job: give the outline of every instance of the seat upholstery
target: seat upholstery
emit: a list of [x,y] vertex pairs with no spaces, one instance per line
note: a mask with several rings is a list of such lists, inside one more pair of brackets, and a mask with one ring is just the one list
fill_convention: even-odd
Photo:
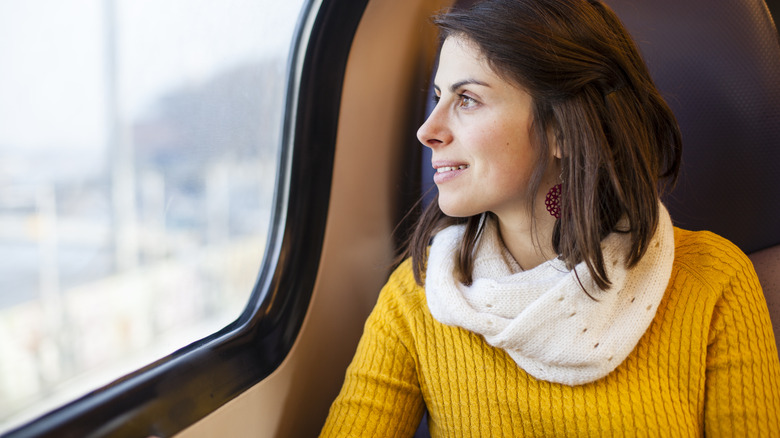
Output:
[[728,2],[661,0],[638,2],[631,0],[605,0],[619,16],[634,37],[659,89],[677,117],[683,136],[683,163],[678,184],[664,199],[676,226],[694,230],[710,230],[731,240],[750,256],[758,273],[771,313],[776,341],[780,342],[780,171],[780,45],[777,31],[765,3],[761,0],[733,0]]

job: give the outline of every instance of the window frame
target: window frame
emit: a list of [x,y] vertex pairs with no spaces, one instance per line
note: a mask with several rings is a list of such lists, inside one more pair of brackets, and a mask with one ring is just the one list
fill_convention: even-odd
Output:
[[272,217],[262,266],[248,305],[237,320],[216,333],[180,349],[170,355],[2,435],[6,438],[81,436],[86,437],[172,435],[193,424],[265,378],[279,366],[292,348],[307,312],[319,264],[328,211],[342,86],[351,44],[368,0],[307,0],[303,5],[288,59],[285,110]]

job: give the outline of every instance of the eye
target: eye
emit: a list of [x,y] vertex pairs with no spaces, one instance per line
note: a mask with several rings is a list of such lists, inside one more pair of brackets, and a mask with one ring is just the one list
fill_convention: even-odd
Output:
[[478,103],[475,99],[467,95],[463,94],[459,94],[459,99],[458,106],[462,108],[466,108],[467,109],[475,107]]

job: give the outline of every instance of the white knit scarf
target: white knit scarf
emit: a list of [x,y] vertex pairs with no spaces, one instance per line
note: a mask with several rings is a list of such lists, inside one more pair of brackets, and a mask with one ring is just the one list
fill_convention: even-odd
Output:
[[[569,385],[580,385],[600,379],[612,371],[629,355],[651,323],[670,279],[674,254],[673,226],[667,210],[659,203],[659,224],[646,253],[634,268],[627,269],[625,261],[630,245],[630,236],[624,233],[612,233],[603,240],[602,247],[606,271],[612,286],[607,290],[599,290],[583,262],[575,267],[579,280],[560,259],[552,259],[530,270],[516,273],[518,266],[501,242],[494,221],[488,221],[477,245],[472,286],[466,286],[456,280],[453,275],[456,256],[465,227],[461,225],[448,227],[435,236],[429,255],[425,282],[427,300],[432,316],[443,324],[460,327],[483,336],[488,344],[506,351],[518,366],[537,379]],[[595,299],[588,296],[582,287]]]

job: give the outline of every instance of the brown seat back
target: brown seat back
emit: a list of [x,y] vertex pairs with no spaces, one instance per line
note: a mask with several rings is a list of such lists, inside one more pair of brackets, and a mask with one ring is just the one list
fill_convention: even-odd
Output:
[[763,0],[732,0],[721,2],[705,0],[657,0],[642,2],[631,0],[605,0],[617,13],[637,42],[657,85],[677,117],[683,136],[683,164],[678,185],[664,199],[676,225],[693,230],[707,229],[727,238],[751,256],[764,289],[775,331],[776,341],[780,342],[780,158],[780,47],[777,30]]

